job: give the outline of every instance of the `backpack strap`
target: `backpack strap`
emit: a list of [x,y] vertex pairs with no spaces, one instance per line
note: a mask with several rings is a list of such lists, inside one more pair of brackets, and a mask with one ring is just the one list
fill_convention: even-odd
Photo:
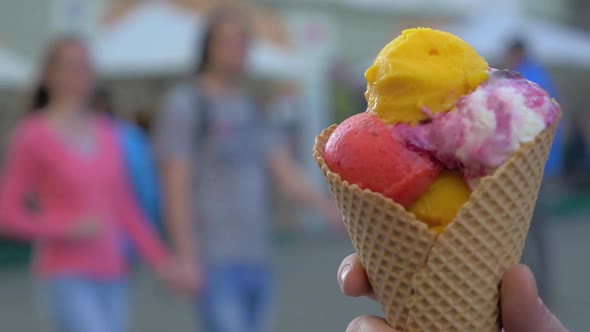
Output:
[[208,99],[201,93],[196,89],[192,89],[193,93],[194,103],[193,105],[195,105],[197,114],[196,119],[198,121],[198,125],[196,129],[196,137],[198,144],[202,144],[209,136],[210,132],[211,122],[210,105]]
[[183,89],[185,94],[189,100],[191,106],[195,113],[191,120],[195,122],[194,129],[195,129],[194,138],[197,143],[197,146],[200,148],[209,136],[210,132],[211,123],[210,104],[208,100],[193,83],[187,83],[189,82],[183,84]]

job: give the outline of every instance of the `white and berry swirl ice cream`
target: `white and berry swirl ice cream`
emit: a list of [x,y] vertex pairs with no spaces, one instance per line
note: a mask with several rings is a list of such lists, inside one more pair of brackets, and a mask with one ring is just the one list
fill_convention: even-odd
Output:
[[[491,69],[489,79],[483,83],[472,93],[462,97],[451,112],[435,114],[421,124],[413,126],[401,123],[398,132],[411,147],[430,153],[434,158],[449,168],[459,168],[468,180],[474,179],[490,174],[507,160],[523,144],[534,140],[537,135],[556,122],[559,114],[559,105],[538,85],[526,79],[516,72],[509,70],[501,70]],[[425,108],[424,113],[430,114],[429,110]]]

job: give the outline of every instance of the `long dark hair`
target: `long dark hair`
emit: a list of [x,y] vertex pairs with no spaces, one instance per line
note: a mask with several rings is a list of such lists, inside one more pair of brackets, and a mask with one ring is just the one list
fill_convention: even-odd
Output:
[[61,49],[65,46],[73,43],[81,45],[85,45],[82,39],[73,35],[69,35],[65,36],[62,36],[55,39],[51,42],[47,48],[45,55],[42,61],[40,75],[38,83],[33,91],[32,98],[29,108],[29,112],[38,112],[44,109],[50,103],[50,95],[47,84],[47,73],[49,69],[55,62]]
[[197,75],[203,74],[207,70],[209,69],[211,62],[211,47],[219,27],[220,26],[226,23],[230,23],[238,25],[241,29],[243,33],[243,37],[248,41],[250,38],[250,33],[245,15],[244,15],[239,11],[235,9],[224,8],[218,10],[211,15],[208,22],[199,44],[200,55],[197,61],[196,72]]
[[114,117],[115,115],[113,100],[111,92],[104,86],[101,86],[96,89],[91,101],[91,106],[93,110],[97,112],[101,112],[106,115],[110,117]]

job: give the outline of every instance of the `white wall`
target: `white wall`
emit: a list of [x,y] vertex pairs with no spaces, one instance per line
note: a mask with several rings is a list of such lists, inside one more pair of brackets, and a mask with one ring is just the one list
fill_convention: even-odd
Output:
[[11,48],[24,55],[29,56],[36,54],[41,50],[43,41],[46,40],[49,34],[48,27],[48,15],[49,1],[45,0],[0,0],[0,42],[4,47]]
[[520,0],[528,11],[534,14],[558,20],[567,20],[571,18],[573,14],[573,12],[570,0]]
[[49,15],[50,30],[54,33],[67,32],[74,32],[87,38],[91,38],[99,28],[100,20],[105,9],[106,9],[110,1],[104,0],[50,0],[51,6],[48,13]]
[[98,26],[99,19],[109,2],[117,0],[0,0],[0,44],[12,49],[29,58],[35,58],[39,56],[48,40],[54,35],[65,31],[74,32],[85,37],[92,36]]

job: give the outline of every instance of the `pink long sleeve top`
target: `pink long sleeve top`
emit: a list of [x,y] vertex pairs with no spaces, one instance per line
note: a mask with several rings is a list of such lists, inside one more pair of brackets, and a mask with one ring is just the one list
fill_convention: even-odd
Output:
[[[116,278],[126,275],[127,266],[120,242],[121,234],[124,230],[130,235],[142,255],[155,269],[166,260],[167,253],[154,231],[149,227],[132,194],[124,169],[123,156],[116,138],[115,129],[107,119],[97,117],[92,124],[95,134],[95,149],[86,156],[69,145],[43,115],[34,115],[22,122],[15,132],[10,145],[0,184],[0,232],[15,237],[33,241],[35,245],[34,271],[38,276],[45,277],[69,274],[105,279]],[[101,230],[98,236],[84,241],[71,239],[67,235],[72,225],[86,218],[91,218],[101,223]],[[25,206],[25,199],[33,193],[40,203],[40,209],[33,211]]]

